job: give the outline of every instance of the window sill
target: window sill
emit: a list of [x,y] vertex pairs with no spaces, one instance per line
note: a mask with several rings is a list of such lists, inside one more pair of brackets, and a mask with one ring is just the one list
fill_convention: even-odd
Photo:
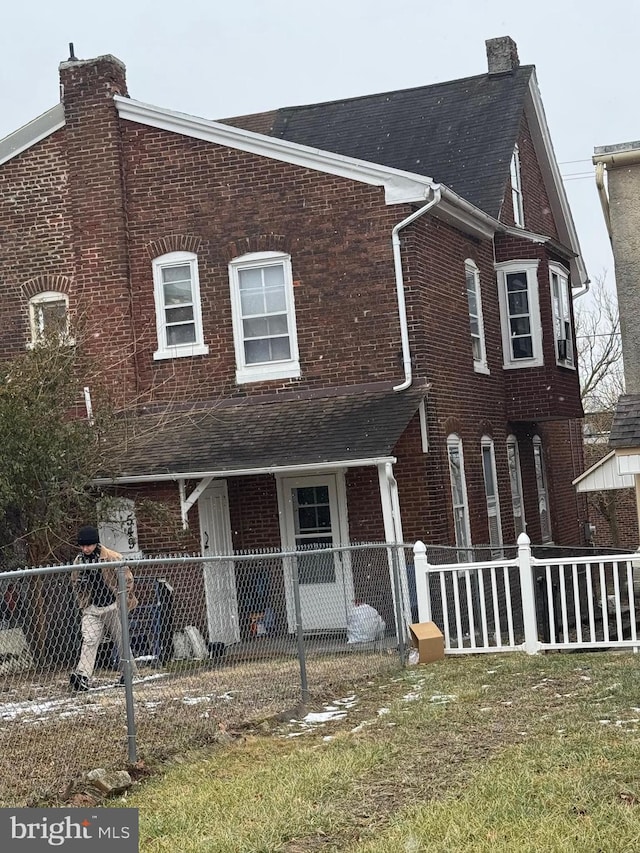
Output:
[[536,367],[540,367],[544,365],[544,362],[542,358],[534,358],[530,359],[524,359],[517,361],[504,363],[502,367],[506,370],[513,370]]
[[292,378],[299,378],[301,374],[299,362],[294,362],[278,363],[271,365],[261,365],[250,368],[244,368],[236,370],[236,380],[237,384],[243,384],[251,382],[260,382],[272,380]]
[[486,363],[478,362],[474,362],[474,372],[486,375],[490,375],[490,369]]
[[194,344],[192,345],[169,348],[165,350],[158,350],[154,352],[153,357],[154,361],[196,356],[201,355],[205,355],[209,353],[209,347],[204,344]]

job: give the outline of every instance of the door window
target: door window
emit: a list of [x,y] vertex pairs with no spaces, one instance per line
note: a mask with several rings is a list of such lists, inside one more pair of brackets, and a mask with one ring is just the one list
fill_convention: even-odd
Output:
[[[331,548],[333,541],[329,490],[325,484],[292,488],[292,501],[294,522],[295,550],[317,550]],[[310,554],[300,556],[297,561],[299,582],[305,584],[335,583],[336,578],[333,554],[320,555]]]

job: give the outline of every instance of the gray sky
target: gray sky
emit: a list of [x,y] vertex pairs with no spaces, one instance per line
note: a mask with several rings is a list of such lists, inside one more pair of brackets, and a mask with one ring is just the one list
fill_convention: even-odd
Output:
[[110,0],[106,3],[77,0],[28,0],[3,5],[0,44],[1,138],[58,102],[58,63],[67,59],[70,41],[81,60],[111,52],[125,63],[131,98],[203,117],[215,118],[422,85],[486,72],[485,39],[509,34],[517,43],[521,64],[535,64],[548,123],[566,186],[587,268],[592,279],[605,271],[613,284],[613,261],[595,186],[591,158],[594,146],[640,139],[637,87],[637,66],[640,5],[636,0],[538,0],[534,4],[507,0],[385,0],[324,0],[315,4],[301,0]]

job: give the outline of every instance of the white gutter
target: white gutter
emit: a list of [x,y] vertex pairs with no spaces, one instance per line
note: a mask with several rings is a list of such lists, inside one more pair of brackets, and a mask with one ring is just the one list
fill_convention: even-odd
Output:
[[398,305],[398,310],[400,322],[402,353],[405,379],[402,383],[394,387],[393,391],[401,391],[407,389],[412,383],[412,368],[409,341],[404,288],[404,281],[402,269],[401,248],[399,232],[404,228],[436,206],[441,201],[441,190],[439,184],[432,185],[433,197],[429,202],[394,226],[392,233],[392,244]]
[[604,179],[605,165],[604,161],[598,161],[596,164],[596,170],[595,177],[597,189],[607,229],[610,240],[612,237],[609,201],[607,190]]
[[168,481],[191,480],[209,478],[213,479],[260,474],[292,473],[303,472],[311,470],[334,470],[338,468],[349,468],[371,466],[397,462],[396,457],[386,456],[361,459],[301,464],[285,466],[269,466],[260,468],[238,469],[224,469],[216,471],[192,472],[180,472],[163,474],[137,475],[108,478],[97,478],[92,481],[95,485],[127,484]]

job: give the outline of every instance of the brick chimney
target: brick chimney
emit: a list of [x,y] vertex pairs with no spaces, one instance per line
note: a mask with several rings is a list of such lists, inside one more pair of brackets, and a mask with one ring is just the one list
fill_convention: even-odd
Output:
[[511,72],[519,66],[519,61],[516,42],[509,36],[492,38],[485,41],[488,65],[488,73],[491,75]]
[[113,377],[123,391],[135,382],[129,362],[111,368],[108,358],[127,351],[131,346],[130,300],[126,211],[126,197],[122,156],[122,129],[114,99],[115,95],[127,96],[125,65],[114,56],[104,55],[88,60],[69,59],[59,65],[62,101],[65,115],[64,141],[68,184],[68,207],[74,253],[74,295],[79,315],[93,322],[98,318],[108,319],[108,333],[103,329],[87,335],[86,347]]

